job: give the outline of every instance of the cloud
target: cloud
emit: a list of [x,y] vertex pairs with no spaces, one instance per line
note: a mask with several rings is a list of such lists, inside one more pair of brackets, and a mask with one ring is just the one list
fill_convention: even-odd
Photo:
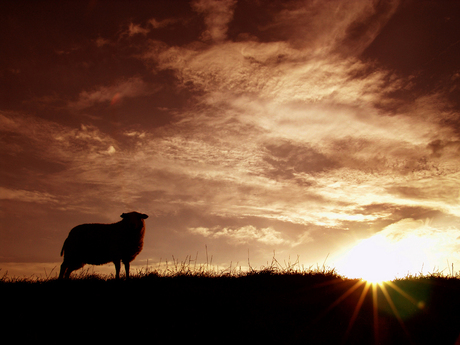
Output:
[[207,30],[202,33],[201,38],[205,41],[211,40],[215,42],[221,42],[225,40],[229,22],[232,20],[234,8],[236,4],[236,0],[197,0],[192,3],[192,7],[199,13],[204,13]]
[[85,109],[100,103],[107,103],[113,106],[119,103],[126,98],[132,98],[153,93],[158,89],[153,89],[148,85],[139,77],[132,77],[132,78],[121,80],[110,86],[101,86],[90,91],[82,91],[76,101],[69,102],[69,107],[78,110]]
[[275,103],[298,102],[316,103],[321,102],[359,106],[382,102],[382,97],[399,89],[406,84],[403,80],[382,69],[371,69],[369,65],[354,58],[340,59],[335,57],[319,58],[311,55],[308,51],[295,49],[285,42],[262,43],[254,42],[227,42],[209,47],[166,47],[156,44],[144,56],[145,60],[156,61],[158,69],[171,69],[181,83],[214,96],[217,90],[225,97],[230,93],[236,95],[256,96],[260,99],[269,99]]
[[149,31],[149,29],[143,28],[138,24],[130,23],[127,32],[128,36],[133,36],[139,34],[146,35]]
[[[179,120],[159,137],[148,133],[126,132],[129,139],[137,141],[139,150],[131,156],[137,160],[133,164],[152,177],[144,189],[163,191],[164,200],[173,200],[178,207],[193,207],[213,215],[246,217],[256,216],[298,223],[340,228],[344,223],[348,229],[351,222],[371,224],[382,220],[388,214],[368,215],[355,213],[356,206],[382,202],[395,205],[428,206],[448,212],[455,212],[452,203],[455,194],[439,193],[439,198],[428,200],[430,193],[435,193],[445,181],[439,174],[441,168],[453,182],[459,170],[457,161],[433,162],[427,161],[433,150],[426,145],[432,141],[432,135],[448,135],[448,130],[441,127],[433,132],[437,122],[427,117],[428,124],[413,114],[411,109],[400,115],[386,116],[374,107],[370,113],[348,106],[294,103],[284,104],[244,97],[214,95],[214,103],[206,99],[205,103],[177,114]],[[414,190],[424,190],[425,199],[401,193],[400,186],[408,186],[408,180]],[[424,181],[431,181],[432,186],[427,189]]]
[[281,40],[290,41],[294,46],[307,48],[316,54],[339,53],[345,55],[358,54],[372,42],[398,7],[399,1],[379,1],[375,2],[363,1],[352,1],[344,2],[339,0],[325,1],[310,1],[301,0],[286,2],[281,11],[273,16],[273,21],[263,26],[262,30],[269,32],[271,36],[277,37]]
[[[148,58],[156,61],[159,69],[171,69],[183,85],[203,93],[199,112],[190,111],[182,114],[186,124],[194,124],[189,130],[199,142],[188,158],[199,152],[207,152],[207,157],[229,157],[224,147],[236,148],[239,144],[252,154],[252,159],[243,159],[237,167],[249,167],[245,162],[251,162],[250,171],[271,189],[272,199],[258,200],[260,209],[271,210],[267,214],[292,220],[339,227],[345,221],[369,222],[377,219],[352,216],[343,211],[337,211],[339,205],[380,202],[420,205],[428,201],[415,198],[403,198],[395,193],[398,183],[404,184],[411,179],[416,188],[423,188],[423,179],[431,179],[435,189],[443,183],[438,175],[441,170],[453,179],[460,168],[454,157],[457,148],[454,144],[446,145],[445,159],[438,159],[442,146],[436,140],[443,142],[456,142],[455,130],[446,125],[446,120],[458,116],[446,107],[441,94],[434,94],[417,97],[403,107],[396,106],[391,113],[381,105],[394,105],[394,92],[409,87],[411,82],[371,63],[367,63],[352,57],[322,56],[303,48],[296,48],[285,42],[225,42],[212,46],[169,47],[157,45],[149,53]],[[292,191],[305,187],[312,202],[305,201],[302,194],[289,200],[273,191],[272,187]],[[442,197],[431,203],[429,207],[454,210],[448,205],[455,199],[442,192]],[[217,134],[228,129],[232,129],[221,137],[220,144],[212,143],[212,154],[204,148],[208,147],[206,131]],[[211,162],[199,153],[195,160]],[[220,167],[218,158],[211,166]],[[311,208],[311,212],[302,211],[303,207]],[[242,174],[243,180],[248,181],[247,175]],[[226,173],[222,170],[216,177]],[[326,206],[327,200],[334,202]],[[252,186],[258,193],[259,187]]]
[[155,29],[163,28],[165,27],[176,22],[178,20],[171,18],[170,18],[162,20],[159,21],[154,18],[153,18],[148,21],[148,23]]
[[141,138],[139,139],[145,138],[146,134],[145,132],[140,132],[132,130],[132,131],[125,132],[124,135],[128,137],[134,137]]
[[98,48],[99,46],[99,48],[104,46],[110,44],[110,41],[101,37],[98,37],[98,38],[94,40],[94,44],[95,43]]
[[3,148],[10,149],[4,153],[10,155],[15,155],[16,153],[37,152],[39,157],[61,160],[49,152],[56,146],[52,145],[56,143],[55,139],[57,135],[61,135],[66,132],[65,127],[54,122],[43,120],[37,117],[27,116],[23,114],[14,112],[9,113],[5,112],[0,113],[0,130],[4,135],[4,140],[0,139],[4,144]]
[[[148,19],[146,27],[142,27],[140,24],[130,23],[126,31],[121,32],[121,37],[125,36],[132,37],[139,35],[145,36],[150,33],[152,29],[158,29],[163,28],[167,26],[176,22],[178,20],[171,18],[169,18],[158,21],[157,19],[153,18],[149,20]],[[105,44],[109,42],[102,41],[102,39],[97,39],[96,43],[99,47],[99,43]]]
[[269,174],[276,179],[277,177],[293,179],[296,174],[303,173],[312,174],[338,167],[338,164],[334,160],[315,150],[307,145],[301,145],[292,143],[288,141],[279,141],[272,143],[268,143],[266,147],[267,151],[267,156],[263,159],[272,166],[272,168]]
[[[416,98],[402,107],[394,106],[394,93],[410,86],[410,81],[370,62],[362,61],[352,55],[326,55],[309,46],[280,40],[268,42],[245,41],[235,42],[227,40],[226,32],[233,15],[234,2],[199,1],[194,3],[195,10],[204,15],[211,43],[195,43],[183,46],[172,46],[152,40],[143,58],[156,63],[155,70],[170,70],[177,79],[178,87],[198,92],[199,96],[188,103],[188,108],[174,111],[175,122],[158,130],[127,130],[116,139],[96,126],[83,124],[75,128],[46,125],[43,138],[36,139],[49,157],[65,161],[69,166],[56,178],[62,183],[69,182],[100,186],[100,195],[112,201],[115,189],[122,189],[120,199],[132,204],[148,193],[162,195],[150,203],[162,211],[190,207],[212,215],[245,217],[254,216],[300,224],[339,228],[352,223],[374,224],[386,217],[385,213],[373,215],[357,213],[359,206],[380,203],[395,205],[427,206],[453,213],[455,200],[452,184],[456,177],[460,168],[455,156],[457,150],[455,134],[443,121],[458,115],[443,106],[442,95],[434,94]],[[363,46],[379,31],[365,18],[372,18],[380,10],[366,2],[343,4],[339,2],[317,2],[300,6],[290,3],[275,22],[273,28],[288,30],[287,24],[297,21],[315,29],[306,38],[320,43],[334,36],[329,52],[347,42],[354,34],[345,28],[367,22],[370,37],[356,36]],[[152,87],[138,76],[82,92],[76,101],[69,103],[71,109],[81,111],[99,104],[115,105],[127,98],[132,98],[152,93]],[[229,228],[221,236],[235,238],[252,232]],[[337,31],[325,14],[331,13],[331,6],[338,6],[332,17],[340,19]],[[151,19],[150,25],[157,29],[168,23]],[[142,34],[142,27],[133,25],[132,34]],[[394,7],[390,6],[382,16],[386,18]],[[381,105],[393,105],[391,113]],[[315,18],[309,25],[304,17]],[[311,17],[317,9],[321,15]],[[6,121],[4,126],[14,126]]]
[[[192,108],[180,114],[179,121],[157,133],[145,131],[128,130],[123,134],[132,144],[129,148],[101,131],[95,126],[84,125],[74,129],[45,123],[41,124],[43,137],[36,137],[38,147],[44,147],[42,155],[67,162],[67,169],[54,177],[56,185],[78,186],[87,185],[99,186],[93,193],[94,198],[131,204],[142,201],[144,206],[153,207],[159,212],[169,212],[176,208],[192,208],[209,215],[247,217],[252,216],[306,225],[313,224],[337,229],[360,223],[373,224],[387,217],[387,213],[373,214],[356,213],[356,207],[380,202],[395,205],[425,206],[455,214],[455,193],[446,194],[438,188],[451,179],[455,180],[459,170],[449,161],[452,175],[437,176],[442,165],[433,166],[416,163],[418,158],[429,157],[433,151],[422,143],[429,140],[430,132],[413,122],[409,116],[375,118],[378,124],[373,130],[372,121],[349,109],[344,112],[353,128],[344,128],[344,138],[334,138],[334,132],[340,133],[340,126],[333,128],[335,112],[325,117],[304,117],[308,112],[299,105],[275,105],[258,101],[242,102],[240,98],[229,98],[226,103],[218,102],[198,109]],[[27,121],[11,117],[3,119],[4,126],[25,134],[30,132]],[[309,129],[301,120],[302,116],[312,122],[321,121],[324,127]],[[296,116],[300,119],[285,132],[279,130]],[[162,196],[152,199],[140,199],[144,192]],[[272,118],[278,119],[278,126],[266,127],[265,123]],[[359,138],[360,126],[364,126],[368,132],[367,137]],[[401,186],[423,193],[423,199]],[[410,144],[404,151],[400,147],[405,138]],[[381,139],[386,127],[388,131],[388,140]],[[378,151],[384,147],[385,156],[379,158]],[[429,198],[430,193],[439,193],[436,199]],[[337,107],[336,114],[344,110]],[[376,143],[372,137],[379,137]],[[414,175],[415,167],[419,173]]]
[[24,190],[15,189],[11,189],[0,187],[0,199],[5,200],[13,200],[25,202],[40,203],[56,203],[57,199],[52,195],[48,193],[44,192]]
[[226,227],[222,228],[218,227],[212,229],[203,227],[191,228],[188,229],[191,233],[215,239],[224,238],[235,244],[245,244],[254,241],[262,243],[266,245],[279,245],[285,242],[281,233],[270,227],[258,229],[251,225],[250,225],[239,228],[233,229]]
[[[261,169],[266,169],[277,176],[296,178],[299,183],[303,177],[309,175],[315,172],[339,169],[354,169],[360,171],[399,174],[403,175],[415,171],[433,172],[448,164],[458,166],[452,157],[440,162],[427,159],[435,147],[438,153],[441,147],[436,141],[455,142],[455,133],[444,121],[459,115],[450,113],[441,95],[435,94],[418,97],[403,108],[399,108],[393,93],[411,87],[411,82],[371,63],[362,61],[352,56],[323,55],[308,47],[280,41],[263,43],[251,41],[235,42],[224,41],[219,44],[207,46],[195,45],[180,47],[170,47],[157,43],[144,57],[157,63],[157,68],[172,70],[181,84],[203,94],[201,105],[209,107],[209,117],[202,112],[195,117],[190,111],[183,115],[201,123],[203,128],[231,123],[233,127],[251,128],[251,139],[256,141],[255,149],[261,157],[262,147],[268,148],[268,154],[262,154],[266,164],[256,164]],[[379,4],[358,1],[348,4],[338,2],[316,3],[291,2],[273,25],[278,27],[306,18],[305,23],[313,17],[315,29],[311,34],[325,47],[320,36],[334,37],[333,44],[336,48],[351,40],[360,41],[363,47],[370,43],[397,6],[398,2]],[[297,147],[288,161],[276,156],[276,148],[283,145]],[[340,25],[330,25],[328,17],[341,16]],[[455,145],[447,145],[448,151],[455,155]],[[388,113],[381,105],[396,110]],[[377,24],[371,22],[378,17]],[[354,27],[348,31],[343,28]],[[296,28],[303,27],[297,23]]]
[[[99,180],[103,169],[116,162],[108,159],[117,152],[118,144],[114,139],[102,132],[95,126],[81,124],[79,128],[73,128],[61,125],[54,122],[41,119],[37,117],[31,117],[16,113],[8,114],[0,114],[0,131],[6,135],[7,147],[17,147],[14,151],[4,152],[8,160],[15,156],[27,167],[27,160],[33,160],[35,167],[59,165],[59,170],[54,177],[55,186],[58,186],[60,182],[64,183],[69,182],[76,183],[94,179]],[[42,174],[37,173],[27,177],[27,185],[39,182],[42,186]],[[109,178],[105,174],[103,178]],[[18,151],[22,155],[17,155]],[[66,182],[61,180],[65,178]]]

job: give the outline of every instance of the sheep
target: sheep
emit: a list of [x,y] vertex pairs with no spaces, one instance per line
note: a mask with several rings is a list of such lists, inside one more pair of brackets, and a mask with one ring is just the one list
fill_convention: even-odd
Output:
[[119,279],[120,267],[120,261],[124,263],[126,274],[126,278],[129,279],[129,273],[130,263],[142,251],[145,228],[144,219],[148,218],[148,215],[136,212],[130,212],[121,214],[122,220],[116,223],[110,224],[85,224],[79,225],[73,228],[64,242],[60,256],[64,255],[64,259],[60,269],[59,279],[69,278],[72,271],[82,268],[86,264],[100,265],[106,263],[113,262],[116,270],[116,279]]

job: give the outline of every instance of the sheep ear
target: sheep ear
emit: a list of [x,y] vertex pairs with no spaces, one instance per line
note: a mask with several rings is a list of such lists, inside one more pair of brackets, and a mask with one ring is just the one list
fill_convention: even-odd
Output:
[[148,217],[149,216],[145,214],[141,214],[141,218],[143,219],[147,219]]
[[120,217],[123,218],[125,218],[126,214],[124,213],[122,213]]

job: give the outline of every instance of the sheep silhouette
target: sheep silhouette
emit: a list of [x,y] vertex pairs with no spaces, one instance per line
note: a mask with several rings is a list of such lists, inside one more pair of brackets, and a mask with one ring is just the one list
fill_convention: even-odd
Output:
[[110,224],[98,224],[100,223],[78,225],[71,230],[63,245],[61,252],[61,256],[65,255],[60,270],[59,279],[69,278],[71,273],[87,264],[100,265],[113,262],[116,270],[116,279],[119,279],[120,267],[120,262],[124,263],[126,274],[126,278],[129,279],[129,273],[130,263],[142,251],[145,228],[144,219],[148,218],[148,215],[136,212],[130,212],[121,214],[122,220],[116,223]]

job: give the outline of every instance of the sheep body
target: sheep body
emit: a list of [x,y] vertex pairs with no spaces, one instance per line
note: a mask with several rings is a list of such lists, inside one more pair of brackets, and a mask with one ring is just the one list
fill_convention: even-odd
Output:
[[79,225],[73,228],[70,232],[62,247],[61,254],[64,258],[60,271],[59,279],[70,277],[71,272],[82,267],[86,264],[100,265],[113,262],[116,270],[116,278],[119,279],[120,266],[120,262],[123,262],[126,272],[126,277],[129,278],[129,267],[130,263],[141,251],[143,247],[143,241],[145,230],[145,225],[144,220],[149,216],[136,212],[131,212],[120,215],[123,219],[119,222],[111,224],[100,224],[96,223]]

